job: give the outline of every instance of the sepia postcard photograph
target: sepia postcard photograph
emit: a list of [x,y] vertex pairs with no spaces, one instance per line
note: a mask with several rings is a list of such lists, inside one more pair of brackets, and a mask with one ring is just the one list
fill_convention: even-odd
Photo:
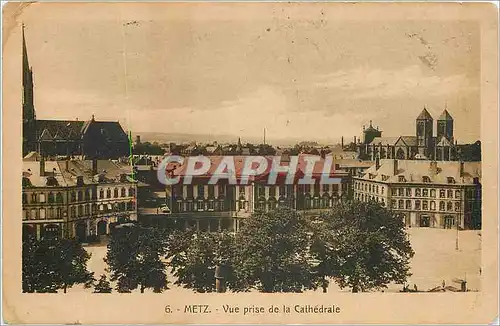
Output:
[[5,324],[335,324],[339,323],[404,324],[491,324],[498,315],[498,7],[491,3],[189,2],[8,2],[2,8],[2,309]]

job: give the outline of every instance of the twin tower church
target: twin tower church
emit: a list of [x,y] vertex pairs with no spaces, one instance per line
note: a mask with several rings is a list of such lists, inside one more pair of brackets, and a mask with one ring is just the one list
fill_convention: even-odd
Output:
[[371,120],[368,128],[363,127],[363,142],[358,142],[357,147],[360,158],[374,160],[378,158],[436,160],[441,161],[450,161],[458,159],[457,145],[453,135],[454,129],[454,121],[446,108],[437,120],[437,133],[434,137],[434,120],[425,107],[416,119],[416,135],[414,136],[382,137],[382,132],[377,128],[373,128]]

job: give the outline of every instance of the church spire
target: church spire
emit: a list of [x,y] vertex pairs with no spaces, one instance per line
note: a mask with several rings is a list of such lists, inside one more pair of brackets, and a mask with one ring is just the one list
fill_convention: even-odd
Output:
[[33,95],[33,77],[32,70],[29,64],[25,35],[25,27],[23,23],[22,28],[22,49],[23,61],[22,65],[23,75],[23,120],[26,121],[35,120],[35,113]]

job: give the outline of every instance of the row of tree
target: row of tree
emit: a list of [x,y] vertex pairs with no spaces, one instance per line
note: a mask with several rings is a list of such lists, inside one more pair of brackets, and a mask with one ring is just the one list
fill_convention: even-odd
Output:
[[136,227],[124,228],[113,236],[109,244],[106,258],[113,281],[117,281],[117,291],[128,292],[139,287],[142,293],[148,287],[159,293],[167,288],[166,268],[170,267],[176,279],[174,283],[198,292],[213,292],[217,290],[215,280],[216,274],[223,279],[227,289],[236,292],[256,290],[262,292],[301,292],[322,287],[326,292],[327,278],[333,278],[341,288],[351,288],[353,292],[383,289],[390,283],[404,284],[410,274],[409,263],[413,253],[405,231],[403,220],[375,202],[363,203],[358,201],[340,204],[330,211],[314,218],[305,216],[297,211],[286,208],[279,208],[270,212],[258,212],[248,219],[236,234],[225,232],[218,233],[198,232],[194,230],[168,232],[157,229]]
[[[270,212],[258,212],[248,219],[237,233],[219,232],[174,231],[133,225],[116,228],[109,242],[105,259],[110,275],[110,281],[115,282],[117,291],[125,294],[139,288],[142,293],[148,288],[158,293],[168,289],[167,268],[171,268],[175,279],[174,283],[197,292],[213,292],[217,290],[215,279],[217,274],[229,291],[238,292],[256,290],[262,292],[301,292],[322,287],[325,292],[330,277],[342,288],[351,288],[353,292],[382,289],[392,282],[403,285],[409,276],[409,263],[413,253],[405,231],[403,220],[375,202],[364,203],[355,201],[341,204],[317,217],[309,217],[289,208],[279,208]],[[29,239],[23,245],[23,292],[54,292],[81,283],[89,287],[95,280],[85,267],[90,256],[78,243],[68,240],[51,242]],[[111,285],[103,274],[93,292],[111,293]]]

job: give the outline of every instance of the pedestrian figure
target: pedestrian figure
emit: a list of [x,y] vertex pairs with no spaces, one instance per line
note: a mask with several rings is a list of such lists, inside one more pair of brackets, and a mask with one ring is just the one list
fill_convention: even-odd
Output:
[[479,275],[481,275],[482,271],[480,267],[479,270]]
[[443,279],[442,284],[443,290],[445,287],[445,282]]
[[414,289],[416,293],[418,290],[417,286],[416,285],[415,283],[414,285]]
[[322,284],[323,293],[327,293],[327,289],[329,284],[329,281],[325,278],[324,277]]

